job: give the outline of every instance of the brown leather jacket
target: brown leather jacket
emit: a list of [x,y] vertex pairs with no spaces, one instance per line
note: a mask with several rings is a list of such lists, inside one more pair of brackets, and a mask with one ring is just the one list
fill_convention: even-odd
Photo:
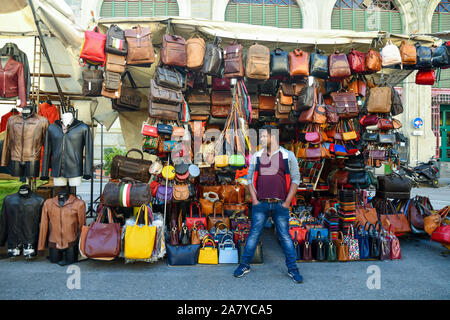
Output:
[[49,121],[44,117],[34,114],[33,115],[25,119],[20,115],[11,116],[8,120],[1,161],[1,166],[7,166],[10,161],[40,161],[41,157],[41,147],[43,146],[47,129],[49,125]]
[[38,251],[45,251],[48,229],[50,229],[48,243],[49,247],[60,249],[65,249],[78,243],[78,237],[82,227],[86,221],[86,206],[84,201],[71,195],[62,207],[59,206],[58,197],[56,197],[46,200],[43,206],[40,227],[38,247]]
[[27,105],[25,80],[23,64],[14,60],[11,58],[5,63],[5,67],[0,64],[0,96],[8,98],[13,97],[18,97],[21,102],[20,107],[23,107]]

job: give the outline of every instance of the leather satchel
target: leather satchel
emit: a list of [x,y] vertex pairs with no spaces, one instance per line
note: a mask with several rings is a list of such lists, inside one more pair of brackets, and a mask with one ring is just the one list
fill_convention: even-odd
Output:
[[186,245],[166,245],[167,251],[168,260],[168,264],[172,266],[187,265],[196,265],[198,261],[199,254],[200,248],[200,242],[194,244],[191,239],[192,244]]
[[332,92],[331,95],[333,102],[333,104],[336,108],[339,118],[345,119],[346,118],[353,118],[359,116],[359,108],[357,104],[355,95],[353,93],[343,92]]
[[217,213],[217,206],[214,206],[213,210],[214,210],[212,215],[209,215],[207,218],[207,229],[210,230],[214,227],[218,225],[220,223],[222,223],[226,225],[227,229],[230,229],[230,218],[224,216],[224,212],[222,210],[219,216]]
[[155,62],[155,54],[154,49],[152,44],[151,31],[150,27],[142,27],[140,25],[124,31],[126,39],[128,46],[127,58],[126,60],[128,65],[144,66],[148,66]]
[[230,79],[228,78],[224,78],[212,77],[212,82],[211,87],[212,85],[212,91],[227,91],[231,90],[231,86]]
[[223,63],[222,53],[222,49],[218,47],[218,43],[220,42],[220,38],[216,37],[213,43],[206,44],[206,47],[203,64],[201,72],[205,74],[217,77],[221,77],[221,71]]
[[315,98],[316,92],[316,91],[314,87],[306,86],[304,87],[303,87],[299,95],[298,96],[297,104],[296,105],[296,109],[298,112],[306,110],[311,108],[314,104],[316,97]]
[[271,77],[280,76],[289,76],[289,53],[279,48],[277,48],[270,53],[270,75]]
[[186,50],[187,60],[186,64],[188,68],[196,70],[202,68],[205,54],[206,47],[204,39],[196,36],[195,38],[191,38],[186,41]]
[[389,113],[391,109],[391,99],[392,93],[390,87],[377,87],[370,89],[367,104],[367,112],[372,113]]
[[292,52],[289,53],[289,57],[290,73],[291,76],[309,76],[309,54],[297,48]]
[[101,96],[102,87],[103,81],[103,72],[102,70],[94,69],[86,69],[82,71],[82,77],[83,81],[82,92],[83,96]]
[[203,198],[200,198],[200,204],[202,213],[207,217],[214,212],[214,207],[217,207],[217,211],[221,212],[224,210],[223,207],[223,202],[219,200],[215,201],[211,201],[207,199]]
[[[116,155],[113,159],[111,165],[111,179],[120,179],[128,177],[147,184],[151,176],[149,172],[149,169],[152,164],[152,161],[146,160],[143,159],[143,154],[140,150],[136,149],[130,149],[125,156],[120,155]],[[136,152],[141,155],[141,159],[136,159],[127,156],[131,152]]]
[[140,110],[141,100],[142,100],[141,96],[131,75],[127,70],[123,76],[128,75],[131,85],[131,87],[129,86],[122,85],[121,90],[121,94],[119,99],[114,99],[112,102],[112,109],[119,111],[136,111]]
[[301,113],[298,119],[298,122],[303,123],[310,123],[313,121],[313,117],[316,105],[317,105],[317,89],[315,88],[313,88],[313,96],[314,98],[312,107],[309,108],[301,112]]
[[417,61],[417,57],[416,48],[414,45],[409,44],[405,41],[403,40],[399,49],[401,54],[402,64],[407,65],[415,65]]
[[352,48],[349,54],[348,55],[348,60],[350,67],[351,72],[354,73],[364,73],[365,71],[365,54]]
[[175,184],[173,188],[173,199],[179,201],[183,201],[188,199],[189,197],[189,192],[188,185],[186,184]]
[[273,96],[264,95],[260,95],[259,98],[259,110],[262,112],[274,112],[275,110],[275,99],[277,99]]
[[173,89],[178,90],[183,88],[183,79],[180,73],[174,70],[162,67],[157,67],[156,70],[156,83],[161,86]]
[[[211,116],[217,118],[227,118],[230,113],[231,109],[231,106],[229,105],[212,105],[211,108]],[[255,109],[256,111],[259,109]]]
[[125,72],[126,66],[125,56],[110,53],[106,53],[106,63],[105,70],[121,74]]
[[366,73],[374,73],[380,71],[382,66],[382,59],[380,53],[377,51],[370,49],[366,55],[366,61],[365,59],[366,69]]
[[173,66],[185,67],[187,63],[186,50],[186,40],[181,36],[165,34],[163,37],[161,50],[160,55],[161,60],[163,64]]
[[255,45],[250,46],[247,53],[247,58],[245,70],[245,74],[247,78],[252,79],[264,80],[269,79],[270,75],[270,52],[269,48],[263,45],[257,44],[253,44]]
[[327,79],[328,77],[328,56],[324,54],[324,52],[320,50],[316,50],[316,52],[311,53],[310,58],[310,75],[316,77],[323,79]]
[[179,90],[172,89],[158,85],[154,79],[150,79],[150,92],[149,96],[150,100],[158,103],[178,105],[183,102],[183,96],[181,91]]
[[212,105],[226,106],[225,105],[231,106],[232,102],[232,96],[230,91],[214,91],[214,89],[211,93],[211,101]]
[[346,55],[342,53],[341,55],[338,51],[334,51],[336,52],[330,56],[329,59],[329,72],[330,78],[337,79],[342,79],[350,76],[351,75],[351,71],[349,63]]
[[225,78],[241,78],[244,76],[243,53],[243,45],[239,44],[234,40],[224,51],[224,69],[223,73]]
[[149,103],[149,116],[152,118],[158,118],[156,119],[175,121],[179,119],[180,105],[163,104],[155,102],[150,100]]
[[141,205],[150,203],[151,199],[151,195],[150,186],[146,183],[142,183],[132,179],[125,178],[120,181],[111,179],[106,185],[103,191],[103,202],[104,206],[109,207],[140,207]]
[[193,105],[210,105],[211,103],[211,99],[210,95],[206,92],[198,91],[194,91],[190,93],[188,97],[188,102],[190,106]]
[[[119,99],[121,95],[122,83],[120,74],[107,71],[105,73],[105,78],[102,84],[102,88],[101,95],[108,98],[113,99]],[[107,87],[117,87],[117,89],[111,89]]]
[[337,124],[339,121],[339,116],[337,113],[336,107],[331,105],[327,105],[325,106],[326,110],[326,118],[327,118],[326,122],[329,124]]
[[128,51],[128,45],[126,40],[124,31],[117,26],[113,24],[109,28],[106,34],[105,53],[111,53],[117,55],[126,56]]

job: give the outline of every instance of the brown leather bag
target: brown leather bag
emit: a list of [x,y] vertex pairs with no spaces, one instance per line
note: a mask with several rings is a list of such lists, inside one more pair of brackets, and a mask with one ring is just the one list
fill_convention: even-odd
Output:
[[193,245],[197,245],[201,244],[201,240],[199,234],[198,229],[196,224],[195,223],[191,231],[191,244]]
[[297,48],[292,52],[289,53],[289,57],[290,73],[291,76],[309,76],[309,54]]
[[287,105],[291,106],[293,104],[293,100],[292,95],[285,95],[282,89],[280,87],[280,90],[278,92],[278,96],[280,104]]
[[[231,106],[229,105],[212,105],[211,108],[211,114],[213,117],[220,118],[227,118],[231,110]],[[255,110],[257,110],[256,108]]]
[[211,101],[212,105],[218,105],[222,106],[226,105],[230,106],[232,102],[232,95],[230,91],[212,91],[211,94]]
[[350,260],[349,257],[348,245],[343,241],[343,234],[340,230],[339,233],[338,240],[334,241],[333,241],[336,247],[338,261],[348,261]]
[[195,38],[191,38],[186,41],[187,64],[187,67],[194,70],[199,69],[203,66],[203,62],[205,54],[206,47],[205,42],[203,39],[204,38],[196,37]]
[[370,49],[366,55],[366,72],[369,73],[374,73],[380,71],[382,66],[382,59],[380,53],[377,51]]
[[214,212],[214,206],[216,202],[216,210],[220,212],[224,211],[223,210],[223,207],[224,205],[222,201],[217,201],[213,202],[203,198],[200,198],[199,203],[200,201],[201,211],[203,215],[208,216]]
[[234,40],[231,45],[225,48],[224,53],[224,77],[229,78],[240,78],[244,76],[243,53],[243,45],[239,44]]
[[260,95],[259,98],[259,110],[261,111],[270,112],[274,112],[275,110],[275,98],[274,96],[264,95]]
[[333,102],[333,106],[335,107],[339,117],[341,119],[357,117],[359,114],[359,108],[357,104],[356,97],[353,93],[345,92],[332,92],[331,95]]
[[149,103],[149,117],[165,120],[175,121],[179,119],[180,105],[163,104],[155,102],[150,100]]
[[230,229],[230,219],[229,217],[225,217],[224,214],[223,210],[220,210],[220,216],[217,212],[219,211],[218,208],[218,202],[216,201],[213,206],[213,214],[208,216],[207,219],[207,226],[208,230],[210,230],[219,223],[223,223],[228,227],[226,228]]
[[329,72],[330,78],[338,79],[342,79],[347,77],[351,75],[351,71],[349,63],[346,55],[342,53],[342,54],[337,51],[336,50],[334,54],[330,55],[329,60]]
[[417,55],[416,48],[413,44],[408,44],[406,41],[402,41],[401,44],[400,48],[399,48],[402,60],[403,65],[415,65],[417,62]]
[[210,95],[206,92],[198,91],[193,91],[195,92],[191,92],[188,97],[188,101],[189,105],[210,105],[211,103],[211,99]]
[[102,88],[101,95],[112,99],[119,99],[121,95],[122,82],[121,79],[120,74],[108,71],[105,71],[105,76],[104,80],[102,84]]
[[391,87],[376,87],[371,89],[370,89],[368,98],[367,103],[367,112],[372,113],[389,113],[391,109]]
[[151,31],[150,27],[142,27],[140,25],[124,31],[128,47],[127,57],[126,61],[128,65],[148,65],[155,62],[155,54],[154,49],[152,44]]
[[269,48],[263,45],[255,44],[250,46],[247,53],[247,59],[246,63],[245,72],[247,78],[252,79],[264,80],[269,79],[270,75],[270,52]]
[[298,122],[303,123],[311,123],[313,120],[314,111],[317,105],[317,88],[314,87],[314,100],[313,105],[312,107],[301,112],[299,118],[298,117]]
[[125,56],[108,53],[106,53],[106,63],[105,70],[121,74],[125,72],[126,66]]
[[188,185],[186,184],[175,184],[173,187],[173,198],[174,200],[183,201],[188,199],[189,197],[189,192]]
[[201,194],[208,192],[214,192],[218,194],[220,199],[225,204],[240,204],[244,202],[244,192],[245,188],[241,185],[229,185],[209,186],[205,186],[199,185],[200,193]]
[[162,46],[160,53],[160,57],[163,64],[168,65],[174,66],[185,67],[187,63],[186,50],[186,40],[181,36],[165,34],[163,37]]
[[295,83],[294,86],[294,94],[295,96],[299,96],[301,93],[304,87],[308,85],[305,83]]
[[181,90],[176,90],[161,86],[158,85],[154,79],[150,79],[150,92],[149,97],[151,101],[162,103],[172,104],[177,105],[183,102],[183,96]]
[[[152,164],[152,161],[143,159],[143,154],[140,150],[136,149],[132,149],[127,152],[125,156],[120,155],[116,155],[112,160],[110,173],[111,179],[115,179],[130,178],[146,183],[150,180],[151,176],[149,172],[149,169]],[[128,154],[133,151],[138,153],[141,155],[141,159],[139,159],[128,157]]]
[[[124,178],[119,182],[118,180],[110,179],[106,185],[103,191],[103,202],[104,206],[111,207],[140,207],[141,205],[150,203],[151,199],[151,192],[149,184],[143,183],[137,181],[132,179]],[[128,192],[129,196],[125,201],[121,190],[123,185],[125,185],[126,183],[129,188]]]

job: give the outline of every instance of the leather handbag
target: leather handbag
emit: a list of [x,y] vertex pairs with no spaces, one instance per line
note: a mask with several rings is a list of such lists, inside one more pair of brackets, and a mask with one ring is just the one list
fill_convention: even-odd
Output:
[[247,52],[247,57],[245,69],[245,76],[249,79],[265,80],[269,79],[270,75],[270,52],[269,48],[263,45],[255,44],[250,46]]
[[420,69],[428,69],[432,68],[432,51],[430,47],[422,46],[418,43],[415,45],[416,51],[416,56],[417,60],[416,63],[415,68]]
[[110,53],[106,53],[106,63],[105,70],[108,71],[122,74],[123,73],[124,73],[126,69],[126,65],[125,56]]
[[367,107],[367,112],[372,113],[389,113],[391,109],[391,97],[392,93],[390,87],[377,87],[370,89],[368,100],[366,105]]
[[180,107],[180,105],[163,104],[155,102],[150,100],[149,103],[149,116],[152,118],[171,121],[175,121],[179,119]]
[[[152,164],[152,161],[146,160],[143,159],[143,154],[140,150],[136,149],[130,149],[125,156],[120,155],[116,155],[113,159],[111,165],[111,179],[120,179],[128,177],[145,183],[149,181],[151,176],[149,172],[149,169]],[[137,159],[128,157],[129,152],[136,152],[141,155],[141,159]]]
[[[196,223],[192,228],[191,233],[191,244],[197,245],[201,244],[201,240],[199,232],[199,227],[200,229],[204,226],[202,225],[200,223],[198,228]],[[204,228],[203,229],[204,231]]]
[[166,186],[162,185],[159,185],[156,191],[156,193],[155,198],[159,200],[159,201],[163,203],[167,201],[168,202],[172,200],[173,196],[173,187]]
[[218,200],[213,202],[207,199],[201,198],[200,197],[199,203],[200,201],[201,209],[202,213],[207,217],[214,212],[214,207],[217,207],[216,211],[222,212],[224,209],[224,205],[222,201]]
[[323,104],[323,102],[321,94],[319,94],[319,100],[318,105],[315,106],[312,121],[312,123],[319,124],[325,124],[327,121],[326,109],[326,105]]
[[323,79],[327,79],[328,77],[328,56],[324,54],[324,52],[320,50],[316,50],[315,52],[311,53],[310,58],[310,75],[316,77]]
[[180,245],[172,245],[166,244],[166,248],[168,257],[168,264],[172,266],[179,265],[196,265],[198,260],[199,252],[200,248],[200,244]]
[[367,230],[368,231],[369,249],[370,254],[370,258],[374,259],[378,259],[380,258],[381,248],[381,239],[379,233],[376,229],[375,225],[373,224],[369,224],[369,226]]
[[392,231],[390,225],[388,232],[391,242],[391,260],[397,260],[401,259],[401,251],[400,244],[399,240]]
[[292,52],[289,53],[289,57],[290,75],[293,76],[309,76],[309,54],[297,48]]
[[183,225],[180,238],[180,245],[188,245],[190,244],[190,240],[189,231],[185,225]]
[[227,118],[230,113],[231,109],[231,106],[229,105],[212,105],[210,111],[212,117],[219,118]]
[[335,247],[336,245],[337,257],[338,258],[337,260],[342,262],[344,261],[348,261],[350,260],[349,255],[349,251],[347,243],[343,240],[344,237],[341,231],[339,231],[338,238],[338,240],[334,241]]
[[447,48],[444,43],[435,49],[432,54],[432,64],[433,68],[439,68],[446,67],[450,66],[450,52],[448,52]]
[[[390,225],[393,227],[393,231],[397,234],[401,234],[411,232],[411,225],[408,221],[404,213],[398,213],[390,200],[381,198],[377,196],[378,197],[375,202],[375,207],[376,209],[383,227],[388,229]],[[401,199],[403,197],[399,196],[395,198]]]
[[158,103],[178,105],[183,102],[183,96],[181,90],[172,89],[158,85],[154,79],[150,79],[150,91],[149,98],[150,100]]
[[370,115],[365,115],[364,117],[360,119],[360,123],[363,127],[364,126],[378,125],[379,120],[380,120],[378,116],[375,114],[368,114]]
[[105,49],[105,53],[111,53],[117,55],[126,56],[128,49],[128,45],[126,40],[124,31],[117,26],[113,24],[108,29],[106,36]]
[[301,253],[302,259],[302,260],[306,261],[310,261],[313,259],[312,252],[312,247],[308,237],[308,232],[304,242],[301,243],[302,251],[302,255]]
[[[317,237],[313,240],[312,241],[312,251],[313,259],[317,261],[324,261],[326,258],[326,254],[324,241],[322,239],[321,234],[322,233],[318,232]],[[324,229],[327,230],[329,229]]]
[[121,79],[121,75],[118,73],[107,71],[105,72],[105,76],[103,84],[103,88],[108,90],[115,91],[119,90],[121,87],[122,83]]
[[395,144],[396,141],[395,134],[379,134],[378,137],[378,143],[381,144]]
[[415,65],[417,62],[417,56],[416,47],[413,45],[409,44],[405,41],[403,40],[399,49],[403,65]]
[[271,77],[282,76],[289,76],[289,53],[279,48],[276,48],[276,49],[270,52],[270,75]]
[[393,129],[393,125],[392,121],[391,121],[387,119],[379,119],[377,125],[379,129],[383,131],[387,131]]
[[219,206],[214,205],[213,208],[213,214],[208,216],[207,219],[207,229],[210,230],[219,223],[224,223],[229,230],[230,228],[230,218],[224,216],[224,212],[222,210],[220,215],[217,215],[217,207]]
[[155,62],[155,54],[154,49],[152,44],[151,29],[148,27],[142,27],[139,25],[124,31],[126,40],[128,47],[127,58],[126,60],[128,65],[144,66],[148,66]]
[[328,239],[325,242],[324,240],[325,245],[326,259],[327,261],[332,262],[337,261],[337,256],[336,247],[334,242]]
[[173,131],[173,126],[168,124],[158,123],[157,125],[157,129],[158,135],[161,135],[170,137],[172,135]]
[[186,184],[177,184],[173,186],[173,199],[179,201],[183,201],[188,199],[189,197],[189,192],[188,185]]
[[209,238],[207,238],[203,243],[203,244],[199,251],[198,262],[198,264],[218,264],[218,251],[213,240]]
[[101,96],[103,80],[103,70],[93,69],[88,68],[90,69],[84,69],[82,72],[83,85],[82,88],[82,95],[85,96]]
[[306,234],[308,231],[307,229],[299,226],[289,227],[289,233],[293,241],[297,241],[298,243],[302,243],[305,239],[306,238]]
[[243,47],[240,43],[239,45],[235,39],[229,46],[225,48],[224,53],[224,68],[223,73],[224,77],[229,78],[240,78],[244,77],[243,51]]
[[383,229],[381,229],[380,234],[380,260],[389,260],[391,259],[391,255],[392,243],[388,233]]
[[349,118],[353,118],[358,116],[360,111],[357,103],[355,95],[353,93],[341,92],[332,92],[331,95],[333,103],[333,106],[335,106],[339,117],[341,119]]
[[275,110],[275,101],[276,97],[272,96],[264,95],[260,95],[259,98],[259,108],[260,112],[274,112]]
[[329,74],[330,78],[335,79],[342,79],[350,76],[351,75],[351,71],[349,63],[346,55],[342,53],[339,53],[339,51],[335,51],[335,53],[329,56]]
[[[155,241],[156,233],[156,226],[150,226],[148,220],[148,216],[150,215],[152,221],[151,222],[153,225],[153,217],[152,212],[148,210],[148,205],[142,205],[133,226],[127,225],[125,232],[125,243],[124,254],[126,259],[150,259],[152,255]],[[145,224],[142,226],[138,226],[139,217],[143,210]]]
[[202,68],[205,54],[206,47],[205,42],[202,38],[198,37],[194,37],[186,40],[186,64],[187,68],[194,69],[194,70]]
[[358,240],[354,238],[354,232],[353,225],[350,225],[350,228],[348,229],[348,233],[344,238],[344,242],[347,244],[348,248],[349,260],[359,260],[360,258],[360,252]]
[[316,91],[314,87],[306,86],[307,87],[303,87],[303,88],[298,96],[296,107],[297,112],[298,111],[303,111],[309,109],[314,105],[316,97]]
[[416,75],[415,82],[416,84],[421,85],[434,85],[436,78],[434,70],[419,70]]
[[129,71],[125,71],[125,72],[122,76],[122,78],[127,75],[129,80],[132,87],[128,86],[122,85],[121,89],[121,93],[119,98],[112,101],[112,109],[119,111],[136,111],[140,110],[140,107],[142,99],[140,94],[132,77]]
[[336,107],[331,105],[327,105],[325,106],[326,118],[326,123],[331,124],[337,124],[339,121],[339,116],[337,113]]
[[121,231],[119,223],[114,223],[111,211],[111,209],[107,208],[108,223],[102,223],[104,212],[100,213],[95,221],[89,225],[85,240],[84,248],[84,252],[87,257],[92,259],[101,258],[116,258],[120,253]]
[[111,179],[106,185],[103,191],[103,202],[104,206],[111,207],[139,207],[144,204],[150,203],[151,195],[150,188],[148,184],[139,182],[132,179],[124,178],[120,181]]
[[[193,226],[199,224],[203,225],[206,229],[207,225],[207,218],[203,216],[202,217],[202,213],[201,208],[198,202],[194,201],[192,201],[190,205],[190,216],[186,217],[186,224],[189,230],[192,230]],[[198,217],[193,217],[192,212],[194,211],[192,210],[194,205],[197,207],[198,211]]]
[[226,105],[230,106],[232,102],[232,96],[230,91],[214,91],[214,89],[211,93],[211,98],[210,98],[212,105],[217,105],[226,106]]
[[450,243],[450,225],[445,225],[441,224],[440,226],[435,229],[435,230],[431,235],[431,240],[445,245],[449,245]]
[[369,259],[370,257],[369,242],[369,238],[368,233],[362,225],[358,225],[356,232],[355,237],[358,241],[359,251],[360,255],[360,259]]
[[399,64],[401,64],[402,60],[399,49],[396,45],[393,44],[391,40],[389,40],[386,44],[381,51],[382,62],[382,66],[384,67],[391,66]]
[[231,90],[231,83],[229,78],[224,78],[212,77],[212,92],[217,91],[227,91]]
[[208,105],[211,103],[211,99],[210,95],[206,92],[200,91],[194,91],[190,93],[187,100],[188,100],[190,106],[193,105]]
[[352,48],[350,52],[347,56],[351,72],[354,74],[355,73],[364,73],[365,71],[365,54]]
[[219,250],[219,264],[235,264],[239,263],[239,257],[238,250],[235,246],[235,244],[230,236],[229,237],[228,235],[223,237],[218,246]]
[[80,53],[80,59],[91,64],[98,64],[103,67],[106,59],[105,52],[106,35],[101,33],[97,25],[92,31],[88,30],[84,32],[84,39]]
[[400,94],[392,87],[391,88],[391,103],[392,101],[391,111],[390,111],[392,116],[395,116],[400,114],[403,113],[403,105]]
[[162,46],[160,56],[162,63],[166,65],[184,67],[187,65],[186,46],[186,41],[183,37],[176,35],[170,35],[166,33],[163,37],[162,42]]
[[366,69],[366,73],[374,73],[380,71],[382,66],[382,60],[381,56],[379,52],[372,49],[370,49],[366,55]]
[[183,88],[183,79],[180,73],[174,70],[172,70],[168,68],[161,67],[157,67],[156,70],[156,83],[160,86],[178,90]]
[[206,44],[206,47],[203,64],[201,71],[202,73],[216,77],[221,77],[221,72],[223,65],[223,60],[222,55],[223,57],[222,49],[218,45],[220,41],[220,38],[216,37],[213,43]]

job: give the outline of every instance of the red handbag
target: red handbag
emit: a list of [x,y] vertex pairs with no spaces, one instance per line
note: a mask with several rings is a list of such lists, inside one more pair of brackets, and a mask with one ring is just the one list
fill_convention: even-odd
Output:
[[231,87],[230,78],[222,78],[212,77],[212,90],[218,90],[220,91],[231,90]]
[[362,118],[360,119],[360,123],[362,126],[366,126],[377,125],[379,121],[379,117],[375,114],[369,114],[371,115],[366,115]]
[[307,229],[302,227],[300,227],[296,226],[298,227],[293,227],[289,228],[289,232],[292,240],[297,242],[300,243],[304,241],[306,237]]
[[440,225],[439,227],[435,229],[435,230],[431,235],[431,240],[444,244],[449,245],[450,243],[450,225]]
[[84,64],[87,62],[104,66],[106,60],[105,51],[106,35],[99,32],[98,27],[94,27],[93,31],[85,31],[85,36],[80,54],[80,59],[84,60]]
[[366,69],[365,68],[365,53],[351,49],[351,50],[347,57],[350,67],[352,74],[355,73],[364,73]]
[[434,70],[419,70],[416,75],[415,83],[419,85],[434,85],[436,78]]
[[[194,227],[193,226],[197,224],[197,222],[201,223],[206,229],[207,227],[207,218],[203,216],[202,218],[202,216],[201,209],[199,203],[195,201],[192,201],[190,205],[190,216],[188,217],[186,217],[186,224],[188,228],[188,230],[190,230]],[[192,215],[192,211],[194,203],[197,206],[199,214],[199,217],[193,217]]]
[[150,125],[144,122],[141,130],[141,134],[145,136],[156,137],[158,137],[158,134],[157,127],[153,125]]
[[391,121],[387,119],[379,119],[378,123],[377,124],[378,129],[385,131],[393,129],[393,126],[392,121]]
[[156,197],[156,193],[158,188],[160,185],[161,184],[156,181],[154,181],[150,183],[150,189],[153,197]]

